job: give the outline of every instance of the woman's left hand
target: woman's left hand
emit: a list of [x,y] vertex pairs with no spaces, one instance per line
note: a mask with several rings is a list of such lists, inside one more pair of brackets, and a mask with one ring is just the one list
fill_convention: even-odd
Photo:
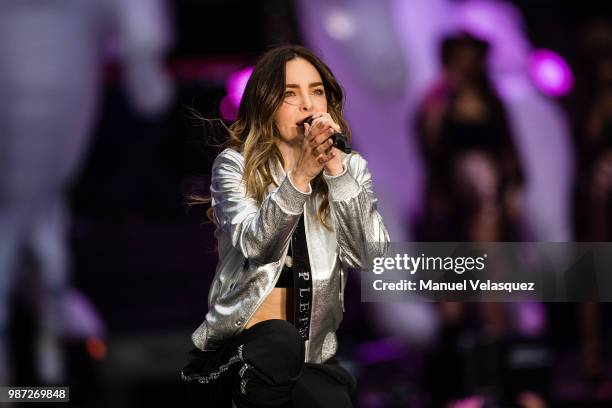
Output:
[[[314,114],[312,117],[313,119],[311,123],[311,134],[318,135],[327,132],[328,137],[337,132],[341,132],[340,126],[334,122],[329,113],[320,112]],[[341,174],[343,170],[342,159],[342,152],[338,149],[332,146],[330,148],[332,151],[333,158],[326,163],[324,167],[326,174],[333,176]]]

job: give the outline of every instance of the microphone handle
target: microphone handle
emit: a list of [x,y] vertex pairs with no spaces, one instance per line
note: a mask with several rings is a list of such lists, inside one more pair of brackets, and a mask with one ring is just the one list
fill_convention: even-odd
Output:
[[350,143],[348,140],[342,133],[336,132],[330,136],[332,140],[332,145],[347,154],[351,154],[352,150]]

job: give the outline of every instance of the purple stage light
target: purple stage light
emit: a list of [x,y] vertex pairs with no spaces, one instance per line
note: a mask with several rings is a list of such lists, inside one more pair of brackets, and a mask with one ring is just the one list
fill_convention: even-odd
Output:
[[351,39],[355,35],[356,29],[356,25],[354,17],[347,11],[342,9],[336,9],[329,13],[324,20],[324,24],[326,31],[331,38],[338,41],[346,41]]
[[220,103],[220,113],[223,119],[234,121],[237,118],[238,108],[247,83],[253,71],[253,67],[248,67],[230,74],[226,81],[225,86],[227,93]]
[[231,103],[238,108],[247,83],[253,71],[253,67],[247,67],[231,74],[226,81],[226,91]]
[[392,336],[378,340],[360,344],[357,348],[357,356],[361,363],[366,365],[380,363],[400,359],[408,354],[408,347],[397,337]]
[[237,119],[238,107],[231,102],[229,95],[225,95],[222,99],[219,106],[219,112],[221,117],[226,120],[230,121],[234,121]]
[[528,302],[516,303],[517,323],[518,329],[524,336],[533,337],[541,336],[544,334],[546,327],[546,311],[542,303]]
[[574,83],[574,78],[571,69],[562,57],[552,51],[544,49],[538,49],[533,51],[530,60],[530,76],[539,90],[548,95],[555,97],[566,95],[573,87]]

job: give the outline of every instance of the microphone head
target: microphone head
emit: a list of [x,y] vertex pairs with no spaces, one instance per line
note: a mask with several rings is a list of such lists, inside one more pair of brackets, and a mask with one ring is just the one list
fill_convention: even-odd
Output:
[[301,121],[296,123],[297,126],[299,127],[303,127],[305,123],[311,124],[313,119],[311,114],[310,116],[309,116],[305,118]]

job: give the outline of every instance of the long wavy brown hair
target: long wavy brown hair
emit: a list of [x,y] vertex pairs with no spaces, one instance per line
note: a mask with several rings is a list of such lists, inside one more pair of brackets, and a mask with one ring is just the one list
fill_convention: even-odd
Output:
[[[288,61],[299,58],[306,60],[314,66],[321,76],[327,101],[328,112],[332,118],[341,128],[343,134],[350,140],[350,130],[342,114],[344,101],[343,91],[329,67],[318,57],[305,47],[294,45],[284,45],[271,49],[260,57],[248,82],[239,106],[238,118],[228,129],[228,139],[223,145],[243,153],[245,165],[243,179],[246,185],[247,196],[255,198],[260,204],[265,197],[268,187],[272,184],[277,185],[272,176],[271,163],[277,158],[284,167],[284,161],[275,143],[281,135],[274,122],[274,115],[283,102],[285,90],[285,68]],[[329,229],[328,217],[330,212],[327,185],[320,173],[311,183],[313,194],[320,195],[322,200],[317,212],[319,219],[324,226]],[[188,204],[210,203],[210,197],[199,198],[190,196]],[[208,218],[212,220],[212,207],[207,210]]]

